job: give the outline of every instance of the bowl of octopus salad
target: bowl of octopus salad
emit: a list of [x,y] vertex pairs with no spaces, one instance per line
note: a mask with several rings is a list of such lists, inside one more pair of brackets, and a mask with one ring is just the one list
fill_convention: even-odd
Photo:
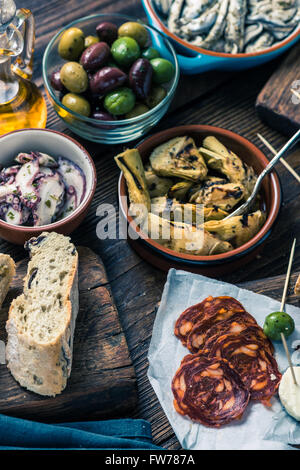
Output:
[[13,243],[22,244],[31,237],[36,236],[45,231],[55,231],[68,235],[81,223],[91,203],[96,188],[96,170],[92,159],[86,150],[77,142],[68,136],[61,133],[47,129],[23,129],[0,136],[1,153],[0,186],[0,236]]
[[275,172],[265,179],[261,192],[250,212],[242,216],[227,217],[248,198],[254,187],[258,175],[268,164],[267,158],[250,142],[237,134],[227,130],[211,126],[187,125],[166,130],[147,138],[134,149],[128,149],[114,158],[122,172],[119,181],[119,198],[121,213],[128,223],[128,240],[140,255],[153,264],[165,270],[174,267],[209,274],[225,273],[254,258],[270,234],[279,212],[281,201],[281,191],[278,177]]

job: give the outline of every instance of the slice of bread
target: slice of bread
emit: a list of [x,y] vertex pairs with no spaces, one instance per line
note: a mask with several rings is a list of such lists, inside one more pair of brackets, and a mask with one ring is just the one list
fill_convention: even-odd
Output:
[[6,353],[7,365],[15,379],[26,388],[41,395],[54,396],[62,392],[66,385],[71,372],[73,343],[76,318],[79,306],[78,283],[78,253],[69,238],[54,232],[50,233],[43,232],[39,237],[29,240],[25,246],[29,250],[31,258],[26,275],[23,293],[12,302],[6,327],[8,335]]
[[9,289],[12,280],[15,275],[15,264],[12,258],[8,255],[4,254],[0,254],[0,309],[1,307]]

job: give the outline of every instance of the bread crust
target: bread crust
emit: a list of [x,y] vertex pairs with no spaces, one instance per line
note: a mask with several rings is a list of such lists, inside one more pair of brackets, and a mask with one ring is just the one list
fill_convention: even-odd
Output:
[[10,306],[8,319],[6,327],[8,338],[6,353],[7,366],[16,380],[25,388],[41,395],[50,396],[54,396],[62,392],[67,384],[67,380],[71,373],[74,330],[79,307],[78,278],[78,254],[76,251],[70,272],[68,274],[68,279],[65,302],[66,320],[64,330],[52,341],[46,342],[38,342],[25,332],[19,330],[17,323],[16,316],[17,308],[26,302],[27,288],[31,267],[31,261],[28,265],[28,270],[25,279],[24,293],[14,300]]
[[15,264],[13,260],[9,255],[0,253],[0,307],[1,307],[4,301],[7,294],[13,278],[15,275],[16,270],[15,269]]

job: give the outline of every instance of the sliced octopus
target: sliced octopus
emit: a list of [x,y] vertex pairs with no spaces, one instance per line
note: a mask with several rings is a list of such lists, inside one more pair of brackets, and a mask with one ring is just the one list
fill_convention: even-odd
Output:
[[[76,209],[82,201],[86,192],[86,179],[82,169],[69,159],[60,156],[57,160],[45,153],[37,152],[26,153],[22,152],[17,155],[15,159],[18,164],[3,169],[0,173],[0,218],[11,224],[18,225],[43,226],[64,218]],[[73,202],[69,204],[70,196]]]
[[239,376],[235,371],[228,361],[214,358],[208,358],[202,355],[198,355],[193,358],[189,357],[183,362],[173,378],[172,385],[172,389],[174,396],[174,406],[177,412],[188,417],[194,421],[204,425],[217,428],[221,426],[229,423],[236,419],[240,419],[244,412],[248,403],[250,397],[249,392],[245,387]]

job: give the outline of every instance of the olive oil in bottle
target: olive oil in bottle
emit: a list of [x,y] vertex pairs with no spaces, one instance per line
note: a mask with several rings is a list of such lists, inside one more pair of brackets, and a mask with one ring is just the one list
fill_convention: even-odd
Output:
[[4,0],[0,5],[0,135],[19,129],[35,127],[42,128],[46,126],[47,110],[45,101],[41,93],[35,84],[30,81],[32,74],[32,62],[34,46],[34,20],[30,11],[25,9],[16,10],[15,3],[11,0]]

